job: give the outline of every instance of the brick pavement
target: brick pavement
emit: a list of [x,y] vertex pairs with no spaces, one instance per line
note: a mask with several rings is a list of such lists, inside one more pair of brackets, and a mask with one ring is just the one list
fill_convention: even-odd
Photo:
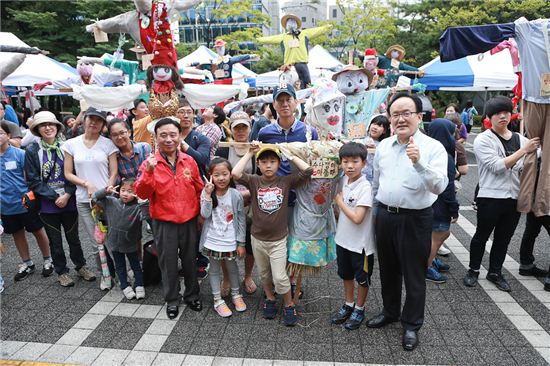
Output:
[[[510,294],[502,293],[484,279],[477,288],[465,288],[461,282],[466,269],[470,239],[475,222],[475,212],[469,207],[476,181],[476,167],[472,165],[470,174],[462,179],[463,188],[459,193],[461,220],[451,228],[453,234],[448,243],[453,252],[448,258],[451,269],[448,282],[442,285],[428,284],[425,324],[419,333],[420,345],[414,352],[404,352],[401,347],[401,325],[393,324],[383,329],[368,329],[364,326],[351,333],[328,323],[329,313],[337,309],[342,303],[342,287],[333,263],[318,276],[305,279],[304,287],[306,295],[298,309],[301,316],[300,324],[294,328],[287,328],[280,324],[280,319],[269,321],[261,317],[262,292],[245,296],[249,311],[236,313],[230,319],[222,319],[213,311],[208,281],[202,282],[201,291],[205,309],[198,313],[183,308],[178,318],[172,322],[166,318],[160,287],[147,287],[147,298],[140,301],[124,299],[120,290],[100,291],[98,282],[90,283],[78,280],[73,288],[61,288],[54,277],[42,278],[38,272],[22,282],[13,283],[18,257],[11,239],[6,240],[8,252],[0,267],[7,284],[0,303],[0,359],[5,359],[102,365],[200,365],[268,365],[357,363],[370,364],[543,365],[550,364],[550,293],[542,290],[542,281],[517,275],[519,245],[524,226],[522,219],[510,246],[504,272],[513,289]],[[367,318],[381,311],[380,283],[376,264],[373,280],[373,288],[367,300]],[[537,263],[546,268],[550,265],[547,233],[541,233],[535,251]],[[33,258],[40,258],[35,242],[30,239]],[[83,240],[86,253],[90,256],[91,242]],[[482,265],[486,268],[489,260],[487,254]]]

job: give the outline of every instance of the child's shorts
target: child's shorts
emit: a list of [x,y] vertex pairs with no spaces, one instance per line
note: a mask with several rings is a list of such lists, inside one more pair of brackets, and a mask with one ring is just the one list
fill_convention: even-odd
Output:
[[370,286],[373,265],[374,265],[374,255],[365,256],[364,251],[361,253],[356,253],[337,245],[336,245],[338,273],[339,277],[344,280],[354,280],[361,286],[367,288]]
[[443,221],[435,220],[435,218],[432,224],[432,232],[446,232],[450,230],[450,221]]
[[23,229],[30,233],[34,232],[44,227],[42,221],[36,213],[24,212],[26,213],[11,215],[1,215],[2,220],[4,228],[4,232],[7,234],[13,234]]

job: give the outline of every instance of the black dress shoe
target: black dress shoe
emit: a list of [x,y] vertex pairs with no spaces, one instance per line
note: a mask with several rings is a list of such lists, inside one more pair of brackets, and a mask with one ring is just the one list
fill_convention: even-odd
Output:
[[402,346],[403,344],[403,349],[407,351],[411,351],[415,349],[417,347],[418,343],[418,338],[417,331],[411,330],[404,330],[403,335],[403,339]]
[[498,289],[502,291],[509,292],[511,292],[511,287],[501,274],[495,273],[488,273],[486,277],[486,279],[495,284]]
[[544,270],[533,265],[533,267],[529,269],[519,269],[519,274],[523,276],[543,277],[548,276],[548,272]]
[[194,311],[196,311],[198,312],[202,310],[203,306],[202,307],[202,302],[199,300],[192,300],[194,301],[186,302],[188,308],[189,308]]
[[178,316],[179,312],[179,309],[177,305],[173,305],[171,306],[167,306],[166,310],[168,318],[170,319],[174,319]]
[[391,318],[382,313],[377,316],[368,320],[366,324],[368,328],[380,328],[386,325],[397,321],[397,319]]

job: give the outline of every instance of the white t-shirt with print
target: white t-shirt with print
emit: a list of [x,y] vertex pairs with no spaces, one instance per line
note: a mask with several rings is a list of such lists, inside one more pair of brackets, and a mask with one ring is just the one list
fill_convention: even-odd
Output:
[[231,198],[231,193],[229,189],[224,196],[217,196],[218,204],[216,208],[212,210],[212,224],[209,229],[204,246],[205,248],[221,252],[230,252],[236,250],[236,235],[234,225],[234,215]]
[[[109,168],[108,161],[110,155],[116,153],[117,148],[110,139],[100,136],[92,148],[86,147],[83,140],[83,134],[67,141],[63,144],[62,149],[73,157],[75,174],[80,178],[92,184],[98,189],[104,188],[107,186],[109,178]],[[90,202],[86,188],[81,186],[77,186],[76,197],[77,202],[82,203]]]
[[353,208],[360,206],[365,206],[369,208],[361,224],[358,225],[354,223],[341,211],[339,217],[336,232],[335,240],[337,245],[353,252],[360,253],[364,250],[366,255],[374,254],[375,250],[373,217],[372,215],[373,197],[371,185],[363,174],[361,177],[354,182],[348,185],[348,177],[344,175],[341,179],[343,200],[348,207]]

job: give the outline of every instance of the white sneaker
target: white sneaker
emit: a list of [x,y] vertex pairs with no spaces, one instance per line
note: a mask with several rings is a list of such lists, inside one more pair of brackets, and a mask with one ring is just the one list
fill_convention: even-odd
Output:
[[136,299],[144,299],[145,297],[145,291],[144,287],[140,286],[137,286],[135,289]]
[[112,281],[110,277],[106,277],[102,276],[101,278],[100,285],[100,289],[103,290],[110,290],[112,286]]
[[123,293],[128,300],[130,300],[136,298],[136,294],[132,288],[133,287],[129,286],[124,289],[123,288]]
[[442,256],[446,256],[450,254],[452,252],[444,245],[446,244],[442,244],[440,248],[438,250],[437,254]]

